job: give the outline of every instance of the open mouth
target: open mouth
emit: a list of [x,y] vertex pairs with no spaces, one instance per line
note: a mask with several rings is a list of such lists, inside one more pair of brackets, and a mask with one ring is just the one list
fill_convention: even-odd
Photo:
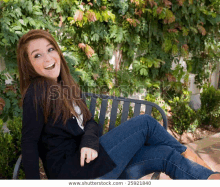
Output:
[[55,65],[55,63],[50,67],[44,69],[49,70],[50,70],[54,69]]

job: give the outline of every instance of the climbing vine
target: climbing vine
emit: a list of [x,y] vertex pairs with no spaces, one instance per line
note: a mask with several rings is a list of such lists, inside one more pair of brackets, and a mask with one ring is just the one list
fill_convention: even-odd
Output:
[[[161,83],[168,80],[167,75],[172,74],[171,65],[174,59],[184,58],[187,63],[187,71],[196,74],[196,82],[202,85],[202,81],[208,77],[206,69],[210,63],[215,67],[215,63],[219,57],[218,41],[219,41],[220,2],[215,0],[116,0],[112,1],[104,0],[79,1],[75,0],[4,0],[0,2],[0,45],[1,49],[0,54],[4,59],[8,70],[13,73],[17,74],[16,55],[15,51],[17,42],[20,37],[31,29],[42,29],[49,30],[57,40],[68,62],[72,75],[82,86],[87,91],[102,90],[114,94],[122,93],[126,96],[144,87],[149,89],[161,87]],[[115,68],[109,61],[116,50],[119,54]],[[127,90],[128,84],[131,89]],[[96,88],[106,88],[104,90]]]

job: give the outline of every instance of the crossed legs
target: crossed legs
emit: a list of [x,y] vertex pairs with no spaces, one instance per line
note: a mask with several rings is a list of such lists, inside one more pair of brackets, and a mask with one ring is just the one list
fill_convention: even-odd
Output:
[[[140,115],[123,123],[101,137],[100,138],[100,142],[114,162],[116,163],[117,167],[99,179],[116,179],[125,176],[127,176],[126,169],[134,170],[128,165],[133,164],[139,164],[140,167],[144,168],[145,172],[156,171],[161,171],[165,172],[169,175],[174,179],[207,179],[211,175],[215,173],[209,169],[189,160],[183,156],[187,149],[187,147],[181,144],[164,129],[155,119],[148,115]],[[136,176],[135,171],[129,174],[132,178],[140,177],[141,176]],[[148,162],[148,164],[143,164],[140,166],[140,161]],[[155,149],[160,149],[160,151],[155,151]],[[154,158],[154,163],[150,161]],[[135,159],[140,157],[142,160]],[[149,163],[153,165],[151,167]],[[145,157],[150,156],[147,158]]]

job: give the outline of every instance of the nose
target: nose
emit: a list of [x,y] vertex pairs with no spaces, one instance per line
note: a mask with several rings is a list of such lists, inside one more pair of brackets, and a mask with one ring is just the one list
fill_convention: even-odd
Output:
[[46,53],[44,56],[44,61],[46,62],[50,62],[52,58],[50,55],[51,54]]

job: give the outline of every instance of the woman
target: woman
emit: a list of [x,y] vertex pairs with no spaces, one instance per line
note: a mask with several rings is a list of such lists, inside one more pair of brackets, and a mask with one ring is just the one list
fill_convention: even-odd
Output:
[[[22,140],[22,160],[26,177],[28,179],[39,179],[39,156],[42,160],[48,179],[125,179],[129,178],[136,179],[155,171],[162,171],[174,179],[220,179],[220,174],[212,171],[203,161],[187,148],[174,139],[157,121],[148,115],[140,115],[120,125],[99,138],[98,134],[99,130],[99,125],[95,122],[81,97],[81,91],[71,76],[66,62],[58,45],[54,39],[48,32],[41,30],[31,30],[27,34],[23,35],[19,41],[17,49],[17,57],[20,79],[20,85],[23,101]],[[138,171],[137,168],[141,168],[142,172]]]

